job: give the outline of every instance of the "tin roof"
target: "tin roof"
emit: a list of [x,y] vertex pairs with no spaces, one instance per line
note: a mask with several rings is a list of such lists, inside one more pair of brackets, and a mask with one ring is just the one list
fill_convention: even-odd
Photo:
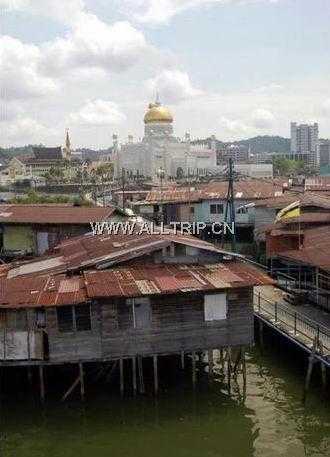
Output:
[[52,276],[48,275],[46,276],[28,276],[30,277],[8,279],[6,278],[0,278],[0,307],[8,307],[15,308],[24,307],[59,306],[63,305],[84,303],[88,300],[84,280],[80,276],[68,278],[64,275]]
[[53,254],[37,258],[27,262],[16,262],[8,272],[8,277],[12,278],[17,276],[33,274],[57,273],[63,273],[67,271],[74,271],[96,267],[100,269],[145,256],[154,252],[170,246],[172,243],[181,244],[195,248],[221,254],[242,257],[238,254],[229,253],[219,248],[212,244],[189,235],[181,235],[172,233],[159,235],[155,234],[140,234],[136,225],[136,232],[131,234],[125,234],[121,233],[106,235],[94,235],[91,233],[65,240],[55,247]]
[[199,266],[173,265],[138,264],[123,268],[118,268],[105,271],[94,271],[84,272],[82,276],[77,275],[69,278],[62,275],[47,275],[8,279],[0,276],[0,308],[49,307],[83,303],[92,299],[102,298],[131,297],[205,291],[219,290],[269,284],[274,283],[267,275],[248,264],[238,261],[231,261],[226,263]]
[[[192,187],[168,189],[162,191],[158,190],[154,190],[149,193],[144,202],[148,204],[167,203],[178,203],[195,202],[203,200],[216,199],[226,199],[228,190],[228,181],[220,181],[218,182],[212,182],[204,184],[196,184]],[[255,200],[272,198],[282,196],[282,187],[279,185],[270,181],[256,180],[243,180],[234,182],[234,193],[235,199],[242,200]]]
[[291,250],[279,253],[279,256],[294,261],[327,270],[330,270],[330,258],[329,254],[330,250],[330,226],[321,227],[304,230],[303,245],[299,250]]
[[114,213],[116,207],[89,207],[60,204],[0,204],[0,223],[9,224],[79,224],[88,225],[92,222],[106,220]]

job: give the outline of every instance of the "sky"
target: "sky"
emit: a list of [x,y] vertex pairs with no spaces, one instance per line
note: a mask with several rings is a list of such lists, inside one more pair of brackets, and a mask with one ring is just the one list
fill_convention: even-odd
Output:
[[120,142],[126,142],[130,133],[137,140],[143,136],[143,117],[149,102],[154,100],[158,91],[162,103],[169,107],[174,117],[175,135],[182,137],[188,131],[193,138],[204,138],[214,134],[219,140],[228,141],[260,135],[276,135],[289,136],[290,121],[305,122],[319,122],[321,137],[330,137],[330,0],[0,0],[0,147],[42,143],[49,146],[63,144],[65,128],[69,128],[73,147],[105,148],[111,146],[113,133],[118,134]]

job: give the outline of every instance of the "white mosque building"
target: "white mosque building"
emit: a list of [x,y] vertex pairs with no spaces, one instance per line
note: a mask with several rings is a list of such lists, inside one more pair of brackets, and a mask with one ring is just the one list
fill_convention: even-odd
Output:
[[188,132],[182,140],[174,136],[173,131],[173,117],[168,108],[164,106],[158,101],[150,104],[144,118],[144,136],[141,142],[133,142],[133,137],[129,135],[127,144],[118,145],[118,136],[113,136],[117,165],[116,170],[118,176],[124,168],[126,173],[131,173],[135,175],[140,175],[154,179],[162,172],[165,178],[174,177],[179,178],[179,177],[195,175],[204,175],[209,171],[217,169],[217,163],[215,141],[212,142],[211,148],[191,145],[190,138]]

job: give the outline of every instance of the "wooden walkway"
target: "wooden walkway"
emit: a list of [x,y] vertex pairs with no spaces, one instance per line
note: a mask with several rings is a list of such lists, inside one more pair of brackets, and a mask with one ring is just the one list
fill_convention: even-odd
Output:
[[255,287],[254,302],[255,317],[261,322],[271,327],[310,354],[313,352],[314,357],[330,368],[330,314],[316,308],[310,305],[295,306],[285,302],[283,291],[272,286]]

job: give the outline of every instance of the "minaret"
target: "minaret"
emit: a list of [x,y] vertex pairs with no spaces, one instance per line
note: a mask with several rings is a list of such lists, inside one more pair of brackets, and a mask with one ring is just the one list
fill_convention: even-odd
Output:
[[71,143],[69,134],[69,130],[67,127],[66,131],[65,146],[65,158],[70,160],[71,158]]

